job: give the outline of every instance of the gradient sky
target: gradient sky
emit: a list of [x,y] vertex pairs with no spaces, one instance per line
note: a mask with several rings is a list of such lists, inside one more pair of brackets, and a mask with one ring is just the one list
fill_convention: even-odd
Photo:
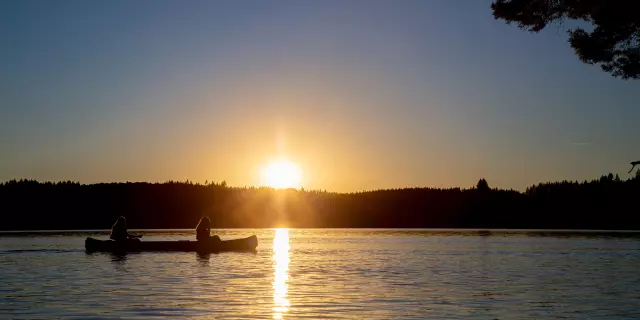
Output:
[[568,44],[565,31],[554,27],[535,35],[493,19],[489,1],[240,1],[4,1],[0,2],[0,179],[74,180],[86,183],[118,181],[215,180],[239,186],[259,184],[259,169],[272,158],[285,157],[302,166],[305,188],[344,191],[412,186],[471,186],[484,176],[492,187],[522,189],[541,181],[593,179],[611,171],[626,179],[630,161],[640,160],[640,82],[623,81],[579,61]]

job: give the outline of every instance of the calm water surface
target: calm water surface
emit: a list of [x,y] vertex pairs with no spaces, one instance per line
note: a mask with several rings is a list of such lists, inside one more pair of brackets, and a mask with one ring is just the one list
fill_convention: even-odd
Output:
[[[247,229],[216,231],[224,239],[256,234],[260,242],[257,253],[227,253],[204,255],[193,253],[142,253],[123,255],[84,253],[84,240],[89,233],[20,235],[0,235],[0,317],[16,319],[53,318],[132,318],[291,319],[295,318],[448,319],[640,319],[640,236],[618,237],[588,234],[560,234],[449,232],[386,230],[363,230]],[[174,231],[145,233],[145,240],[193,238],[191,233]],[[94,237],[103,238],[107,236],[93,233]]]

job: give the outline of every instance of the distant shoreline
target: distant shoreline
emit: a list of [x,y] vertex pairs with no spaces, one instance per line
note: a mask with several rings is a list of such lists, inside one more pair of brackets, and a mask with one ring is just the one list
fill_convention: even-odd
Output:
[[[382,232],[388,231],[393,232],[407,232],[442,233],[497,234],[553,234],[557,235],[568,234],[609,235],[622,235],[627,234],[640,236],[640,230],[624,230],[570,229],[491,229],[457,228],[283,228],[291,230],[303,230],[307,231],[316,230],[341,231],[347,231],[351,230],[355,232],[367,231]],[[100,234],[109,235],[110,229],[93,229],[83,230],[0,230],[0,236],[49,234],[53,235],[74,234]],[[133,233],[156,233],[160,234],[169,233],[193,233],[194,229],[130,229],[129,231]],[[215,228],[211,232],[222,231],[268,230],[283,229],[281,228]]]
[[209,217],[213,229],[230,229],[275,228],[285,226],[293,228],[334,228],[500,230],[640,230],[640,216],[637,209],[640,205],[640,174],[625,181],[610,173],[593,181],[577,182],[562,181],[538,184],[530,187],[524,192],[491,188],[486,180],[480,179],[476,187],[465,189],[405,188],[344,194],[328,192],[288,189],[227,187],[225,183],[196,184],[189,182],[145,183],[119,183],[84,185],[70,181],[57,183],[23,180],[0,183],[0,214],[3,218],[0,230],[106,230],[120,216],[126,216],[129,229],[192,229],[203,215]]

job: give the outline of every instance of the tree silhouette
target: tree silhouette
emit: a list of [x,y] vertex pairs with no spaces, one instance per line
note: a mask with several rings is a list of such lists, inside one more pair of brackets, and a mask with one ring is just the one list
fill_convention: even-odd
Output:
[[348,193],[338,193],[314,190],[276,189],[264,187],[231,187],[222,182],[203,185],[195,183],[170,181],[163,183],[105,183],[85,185],[70,181],[41,183],[33,180],[8,181],[0,184],[0,230],[55,230],[108,229],[120,215],[126,216],[130,228],[164,229],[169,228],[194,228],[201,216],[210,216],[212,228],[272,228],[284,224],[293,228],[461,228],[572,229],[640,229],[640,216],[634,208],[640,195],[640,170],[636,170],[635,177],[622,180],[609,173],[591,181],[577,182],[566,181],[541,183],[530,187],[523,193],[511,190],[491,189],[485,179],[480,179],[475,188],[463,189],[408,188]]
[[487,182],[487,181],[483,178],[479,180],[476,186],[476,189],[480,191],[489,191],[490,189],[490,188]]
[[581,60],[588,64],[600,64],[603,70],[623,79],[640,79],[640,16],[636,1],[628,0],[497,0],[491,4],[494,19],[504,19],[507,23],[516,22],[519,27],[532,32],[539,32],[552,22],[562,23],[566,20],[572,20],[578,22],[582,25],[589,24],[594,28],[590,33],[581,27],[568,30],[570,45]]
[[631,162],[632,167],[629,171],[629,173],[630,173],[634,170],[635,166],[640,164],[640,161],[635,161]]

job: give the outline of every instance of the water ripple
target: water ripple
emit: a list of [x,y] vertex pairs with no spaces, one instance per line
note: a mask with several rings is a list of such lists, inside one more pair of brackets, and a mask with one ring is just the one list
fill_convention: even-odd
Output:
[[[521,235],[497,236],[479,236],[473,233],[446,235],[396,231],[317,230],[231,230],[219,232],[225,238],[257,234],[261,242],[256,253],[230,253],[201,255],[193,253],[86,254],[82,249],[84,238],[81,234],[58,236],[41,235],[0,238],[0,314],[16,319],[55,318],[63,317],[89,319],[122,318],[138,319],[161,318],[272,319],[316,318],[419,319],[586,319],[640,319],[640,240],[614,237],[563,237]],[[150,239],[184,239],[188,233],[162,234],[149,235]]]

